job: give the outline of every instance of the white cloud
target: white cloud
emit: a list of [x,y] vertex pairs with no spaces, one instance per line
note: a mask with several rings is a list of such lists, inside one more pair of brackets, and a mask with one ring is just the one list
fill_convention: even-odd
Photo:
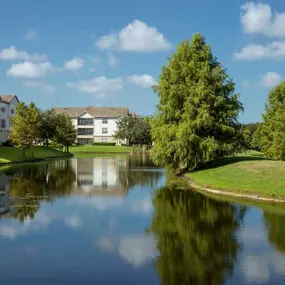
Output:
[[23,82],[24,86],[31,88],[32,88],[42,91],[46,93],[51,93],[55,91],[55,87],[51,85],[47,84],[43,82],[35,81],[25,81]]
[[43,54],[42,55],[38,54],[30,54],[25,51],[23,51],[17,50],[15,46],[10,46],[9,48],[5,48],[0,50],[0,60],[11,60],[9,61],[18,60],[22,60],[34,62],[45,61],[47,60],[47,56]]
[[28,31],[24,36],[25,39],[30,40],[36,40],[37,39],[37,35],[35,31],[31,30],[32,31]]
[[156,52],[171,49],[171,43],[154,27],[150,27],[145,23],[139,20],[135,20],[131,23],[130,23],[119,32],[120,33],[106,35],[101,37],[97,43],[97,45],[102,49],[109,49],[126,51],[137,52]]
[[250,60],[271,59],[280,59],[284,57],[285,57],[285,41],[277,41],[263,45],[251,44],[243,47],[240,52],[233,53],[236,60]]
[[68,70],[77,70],[81,69],[84,65],[84,60],[80,58],[76,57],[74,57],[74,58],[70,60],[65,62],[64,64],[64,68]]
[[96,71],[96,69],[91,67],[88,69],[90,73],[92,73]]
[[281,75],[275,72],[268,72],[268,73],[262,76],[262,81],[261,79],[260,85],[266,87],[273,87],[279,84],[283,79]]
[[46,76],[48,73],[52,71],[52,65],[48,62],[34,63],[27,61],[26,61],[22,63],[13,64],[11,68],[7,71],[7,75],[9,76],[18,77],[35,78],[42,77]]
[[126,260],[131,264],[136,267],[141,266],[148,261],[151,260],[157,256],[156,244],[154,239],[150,236],[136,235],[138,236],[132,236],[122,237],[120,240],[118,250],[119,254]]
[[131,210],[136,213],[145,214],[151,214],[153,209],[153,205],[151,199],[147,199],[145,200],[137,201],[137,202],[131,205]]
[[260,3],[249,2],[241,6],[241,24],[243,29],[245,33],[252,34],[261,34],[266,36],[275,37],[285,37],[285,12],[273,12],[271,5]]
[[119,61],[112,53],[108,53],[107,55],[108,59],[108,63],[111,67],[115,67],[119,62]]
[[34,219],[26,218],[23,223],[19,223],[18,221],[14,221],[8,225],[1,225],[0,228],[0,236],[2,236],[9,239],[13,239],[21,235],[23,235],[27,233],[32,231],[35,232],[46,230],[51,222],[51,217],[47,215],[44,211],[39,211],[41,212],[36,213]]
[[68,82],[66,85],[73,88],[77,89],[79,91],[92,94],[100,97],[104,96],[107,94],[113,93],[118,91],[122,89],[123,85],[123,82],[121,78],[116,78],[110,79],[103,76],[99,77],[96,77],[92,79],[80,81],[76,83],[72,83]]
[[135,267],[138,267],[155,258],[158,254],[155,241],[153,237],[149,235],[148,236],[142,235],[132,235],[128,236],[124,236],[119,239],[115,238],[111,238],[107,237],[101,238],[95,244],[101,249],[108,252],[117,252],[122,258]]
[[136,84],[141,86],[145,88],[149,88],[154,85],[156,84],[156,82],[154,78],[151,75],[145,74],[141,75],[133,75],[128,77],[128,81]]
[[71,216],[70,216],[66,218],[65,217],[65,221],[64,219],[66,225],[74,229],[76,229],[82,226],[83,225],[83,221],[82,220],[79,216],[73,215]]

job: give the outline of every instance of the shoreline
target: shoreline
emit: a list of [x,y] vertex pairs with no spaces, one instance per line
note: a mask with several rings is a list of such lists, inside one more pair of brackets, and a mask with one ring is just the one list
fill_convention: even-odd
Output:
[[38,158],[23,160],[18,161],[0,162],[0,167],[5,166],[13,165],[17,164],[34,163],[38,162],[47,161],[51,160],[58,159],[70,158],[74,156],[74,154],[67,154],[69,155],[59,156],[55,156],[44,158]]
[[201,186],[197,184],[191,179],[187,177],[184,174],[183,178],[189,185],[192,188],[203,193],[204,192],[222,196],[229,196],[241,199],[248,199],[257,201],[268,202],[280,203],[285,204],[285,197],[284,199],[280,198],[272,198],[264,196],[260,196],[257,194],[252,195],[248,194],[240,194],[236,192],[227,190],[214,189]]

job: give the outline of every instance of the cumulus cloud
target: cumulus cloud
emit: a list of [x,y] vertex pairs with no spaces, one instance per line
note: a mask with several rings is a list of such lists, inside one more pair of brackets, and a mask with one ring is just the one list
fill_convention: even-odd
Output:
[[252,44],[247,45],[242,48],[241,51],[234,53],[234,58],[238,60],[250,60],[271,59],[282,59],[285,55],[285,41],[274,41],[276,42],[269,43],[264,45]]
[[260,83],[261,86],[268,87],[273,87],[279,84],[283,79],[281,75],[275,72],[269,72],[263,75],[262,74],[262,79]]
[[241,24],[244,32],[250,34],[260,34],[271,37],[285,37],[285,12],[273,12],[273,11],[270,5],[262,3],[247,2],[247,3],[241,6]]
[[51,93],[55,91],[55,87],[53,85],[47,84],[43,82],[35,81],[25,81],[24,80],[23,85],[30,88],[33,88],[46,93]]
[[7,76],[17,77],[34,78],[43,77],[45,76],[52,71],[52,67],[51,63],[47,62],[33,63],[34,62],[25,61],[25,62],[14,64],[12,66],[7,72]]
[[108,53],[107,55],[108,59],[108,63],[111,67],[115,67],[119,62],[119,61],[112,53]]
[[158,31],[155,27],[150,27],[145,23],[139,20],[135,20],[131,23],[130,23],[125,27],[118,33],[106,35],[101,37],[97,42],[96,45],[102,49],[109,49],[126,51],[135,52],[155,52],[167,50],[171,48],[171,43],[165,38],[163,34]]
[[111,93],[114,93],[122,89],[123,85],[123,82],[121,78],[116,78],[110,79],[103,76],[99,77],[96,77],[92,79],[80,81],[76,83],[67,82],[69,83],[65,84],[69,87],[77,89],[79,91],[95,95],[96,96],[101,98]]
[[84,65],[84,60],[80,58],[76,57],[74,57],[74,58],[70,60],[65,62],[64,64],[64,68],[68,70],[73,70],[73,71],[81,69]]
[[108,237],[100,238],[96,243],[99,248],[105,251],[110,252],[117,252],[122,258],[135,267],[139,267],[143,265],[147,262],[155,258],[158,254],[155,241],[153,237],[149,235],[150,236],[140,235],[130,235],[128,236],[124,236],[119,239],[119,241],[116,239],[112,239]]
[[0,50],[0,60],[8,60],[12,61],[17,60],[22,60],[34,62],[46,61],[47,60],[47,56],[43,54],[42,55],[34,53],[35,54],[30,54],[25,51],[17,50],[15,46],[10,46],[9,48],[5,48]]
[[67,226],[72,228],[75,229],[76,229],[82,226],[83,225],[83,221],[82,220],[79,216],[74,215],[70,215],[72,216],[66,217],[64,221]]
[[145,88],[149,88],[154,85],[156,84],[156,82],[154,78],[151,75],[145,74],[141,75],[133,75],[128,77],[128,81],[135,84],[139,85]]
[[27,31],[29,32],[25,33],[24,38],[28,40],[36,40],[37,39],[37,35],[35,31],[31,30],[32,31]]

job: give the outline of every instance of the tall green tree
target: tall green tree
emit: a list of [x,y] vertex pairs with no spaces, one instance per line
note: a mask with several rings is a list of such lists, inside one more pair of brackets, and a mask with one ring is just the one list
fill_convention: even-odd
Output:
[[268,101],[265,107],[265,112],[263,115],[263,119],[264,121],[259,131],[260,132],[261,146],[262,150],[267,156],[281,160],[285,160],[285,82],[283,82],[271,90],[268,97]]
[[146,145],[150,145],[152,141],[151,134],[151,132],[150,119],[146,117],[144,118],[136,118],[132,116],[124,116],[118,121],[117,126],[117,130],[115,134],[115,138],[118,139],[122,140],[127,139],[128,143],[131,145],[135,144]]
[[200,163],[211,160],[219,156],[227,154],[231,149],[227,146],[234,142],[237,134],[237,116],[242,109],[242,105],[238,99],[238,94],[235,94],[235,85],[222,66],[212,54],[210,46],[206,44],[204,37],[199,34],[195,34],[190,42],[185,40],[178,46],[177,50],[170,58],[167,66],[163,67],[157,86],[154,86],[154,91],[158,94],[159,100],[156,117],[152,121],[152,136],[155,143],[153,153],[156,162],[162,164],[169,164],[176,168],[183,168],[192,169]]
[[10,139],[14,145],[19,147],[23,149],[30,147],[32,147],[34,142],[38,140],[39,136],[39,110],[33,102],[28,105],[22,102],[17,103],[15,116],[11,120],[12,124],[10,132]]
[[55,136],[56,132],[56,122],[57,124],[56,117],[57,115],[53,109],[49,109],[51,110],[40,110],[39,117],[39,136],[42,141],[46,143],[45,144],[48,148],[49,143],[49,139],[50,140]]
[[69,152],[69,146],[70,146],[75,143],[76,139],[76,130],[73,125],[70,117],[64,113],[60,113],[56,115],[56,129],[54,139],[57,143],[63,146],[65,146],[67,152]]
[[251,123],[247,124],[242,124],[241,129],[242,134],[244,138],[244,148],[247,149],[260,151],[261,149],[260,142],[259,144],[258,138],[259,134],[258,130],[261,124],[259,123]]

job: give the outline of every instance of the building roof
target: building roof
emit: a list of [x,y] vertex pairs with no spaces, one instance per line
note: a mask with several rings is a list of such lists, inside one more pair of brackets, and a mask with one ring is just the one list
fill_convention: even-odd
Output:
[[0,95],[0,102],[9,103],[11,102],[14,97],[16,97],[17,101],[19,102],[19,101],[16,95]]
[[129,111],[128,108],[121,108],[101,107],[94,107],[90,106],[88,107],[57,107],[53,108],[56,112],[68,114],[71,117],[77,117],[84,113],[85,112],[89,113],[92,117],[101,117],[113,118],[121,116],[125,116],[129,115]]

